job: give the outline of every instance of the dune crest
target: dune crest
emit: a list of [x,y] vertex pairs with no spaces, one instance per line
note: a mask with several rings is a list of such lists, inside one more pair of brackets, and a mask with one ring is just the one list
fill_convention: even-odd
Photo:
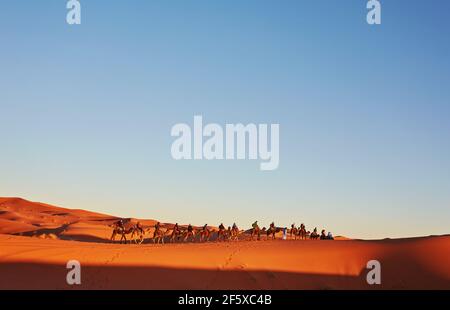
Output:
[[[108,226],[117,221],[117,217],[81,210],[72,210],[29,201],[19,198],[0,198],[0,289],[450,289],[450,266],[447,261],[450,250],[450,236],[440,236],[402,239],[387,239],[375,241],[353,240],[339,236],[340,241],[316,240],[274,240],[194,243],[181,243],[158,245],[147,242],[142,245],[109,243],[112,228]],[[74,287],[66,284],[66,265],[69,260],[78,260],[82,267],[82,285]],[[366,280],[367,264],[371,260],[378,260],[381,265],[381,285],[369,285]],[[138,221],[148,227],[156,224],[154,220],[127,219],[126,226]],[[168,229],[173,224],[162,224]]]

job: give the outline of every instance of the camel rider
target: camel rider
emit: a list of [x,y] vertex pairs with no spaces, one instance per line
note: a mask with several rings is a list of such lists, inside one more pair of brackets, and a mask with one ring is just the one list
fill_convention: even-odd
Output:
[[305,229],[305,225],[302,223],[300,226],[301,229]]
[[319,237],[323,240],[327,238],[326,237],[325,230],[322,230],[321,232],[321,236]]
[[330,240],[334,240],[333,236],[331,232],[328,232],[327,239]]
[[206,231],[207,229],[207,225],[206,223],[203,227],[203,231]]
[[258,227],[258,222],[256,221],[252,224],[252,228],[255,229]]
[[219,226],[219,230],[221,230],[221,231],[225,230],[225,228],[222,222]]
[[239,229],[238,228],[236,224],[237,223],[233,223],[232,229],[235,230]]
[[179,231],[178,223],[176,223],[173,229],[173,231],[177,231],[175,232]]
[[155,226],[155,230],[159,230],[160,228],[160,222],[157,222]]
[[313,231],[314,234],[317,234],[317,227],[315,227]]
[[189,231],[187,232],[192,232],[193,230],[193,228],[191,224],[189,224],[187,230]]
[[120,220],[116,222],[116,226],[119,228],[123,229],[124,228],[124,224],[123,219],[120,219]]
[[275,226],[274,222],[273,221],[270,225],[270,228],[274,228]]

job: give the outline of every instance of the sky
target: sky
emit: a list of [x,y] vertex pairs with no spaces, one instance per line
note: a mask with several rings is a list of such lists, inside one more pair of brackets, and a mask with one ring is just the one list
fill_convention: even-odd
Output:
[[[389,238],[450,233],[450,51],[449,2],[445,0],[423,1],[382,1],[382,25],[371,26],[366,23],[366,1],[294,0],[220,0],[82,1],[82,25],[67,25],[66,20],[66,1],[4,1],[0,14],[0,196],[12,196],[73,208],[85,209],[125,217],[151,218],[166,222],[218,225],[235,223],[246,229],[257,219],[262,227],[273,221],[280,227],[303,223],[311,230],[315,227],[354,238]],[[174,161],[171,155],[171,127],[178,123],[192,124],[194,115],[202,115],[204,123],[277,123],[280,127],[280,165],[276,171],[260,171],[259,160]]]

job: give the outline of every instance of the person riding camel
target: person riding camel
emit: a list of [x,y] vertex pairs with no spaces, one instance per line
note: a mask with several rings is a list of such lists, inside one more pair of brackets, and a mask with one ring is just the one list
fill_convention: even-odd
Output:
[[260,240],[260,229],[258,225],[258,221],[255,221],[252,225],[252,231],[251,240],[253,240],[253,236],[257,235],[257,240]]
[[238,230],[238,228],[236,224],[237,223],[233,223],[232,229],[234,230]]
[[189,223],[187,230],[188,232],[192,232],[193,230],[193,226],[190,224]]
[[320,238],[321,240],[325,240],[327,238],[325,232],[324,228],[321,232]]
[[222,222],[219,226],[219,230],[221,231],[225,230],[225,227]]
[[124,229],[124,223],[123,219],[118,220],[115,224],[116,226],[117,227],[121,229]]
[[207,224],[205,224],[202,229],[204,231],[208,230],[207,229]]
[[327,239],[330,240],[334,240],[334,238],[331,232],[328,232]]
[[159,230],[160,228],[160,222],[157,222],[155,225],[155,230]]

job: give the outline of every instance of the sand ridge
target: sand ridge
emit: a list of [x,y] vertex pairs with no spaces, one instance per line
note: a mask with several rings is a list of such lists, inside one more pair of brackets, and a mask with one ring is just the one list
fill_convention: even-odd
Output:
[[[355,240],[330,241],[294,240],[275,240],[193,243],[181,243],[158,245],[147,242],[142,245],[110,243],[111,223],[117,221],[116,217],[79,210],[72,210],[31,202],[18,198],[0,198],[0,289],[450,289],[450,267],[448,261],[450,250],[450,236],[441,236],[373,241]],[[82,267],[82,285],[70,287],[66,282],[66,263],[70,260],[78,260]],[[367,262],[374,259],[380,261],[382,284],[378,286],[367,285]],[[154,220],[142,221],[148,226],[154,225]]]

